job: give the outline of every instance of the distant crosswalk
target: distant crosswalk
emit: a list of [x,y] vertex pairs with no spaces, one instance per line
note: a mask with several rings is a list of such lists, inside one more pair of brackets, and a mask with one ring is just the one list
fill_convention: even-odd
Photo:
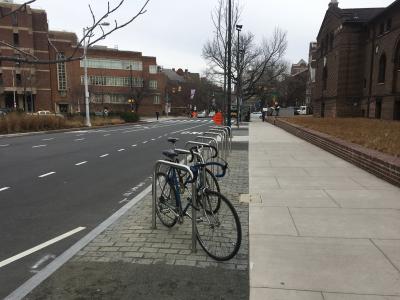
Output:
[[174,119],[170,120],[162,121],[164,123],[213,123],[213,121],[209,119]]

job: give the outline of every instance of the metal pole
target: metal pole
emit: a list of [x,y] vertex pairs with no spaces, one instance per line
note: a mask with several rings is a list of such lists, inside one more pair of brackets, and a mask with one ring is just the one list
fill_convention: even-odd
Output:
[[236,93],[237,111],[237,128],[239,128],[240,112],[240,103],[239,99],[240,95],[240,72],[239,57],[240,45],[239,47],[240,41],[240,30],[237,26],[237,34],[238,32],[237,41],[237,64],[237,86],[236,84],[237,89]]
[[16,97],[15,82],[15,75],[16,77],[15,73],[16,75],[15,69],[12,70],[13,84],[13,101],[14,109],[16,109],[17,105],[16,101]]
[[[89,96],[88,83],[87,64],[87,43],[86,38],[84,38],[84,55],[83,59],[84,63],[84,78],[85,96],[85,100],[86,120],[86,125],[87,127],[91,127],[90,115],[89,106]],[[83,28],[83,36],[85,37],[85,28]]]
[[229,0],[228,13],[228,62],[227,89],[228,107],[227,111],[228,117],[227,115],[228,122],[227,126],[231,126],[231,95],[232,97],[231,88],[232,64],[231,54],[232,42],[232,0]]

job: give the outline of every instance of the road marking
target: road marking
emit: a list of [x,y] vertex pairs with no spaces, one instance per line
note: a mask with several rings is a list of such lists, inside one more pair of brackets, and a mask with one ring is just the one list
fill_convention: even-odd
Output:
[[126,150],[122,148],[123,149],[119,149],[118,152],[121,152]]
[[157,140],[153,138],[151,140],[153,141]]
[[32,148],[38,148],[45,147],[48,145],[34,145],[36,146],[32,146]]
[[163,137],[162,135],[158,137],[159,139]]
[[85,138],[82,138],[78,139],[73,140],[75,141],[81,141],[85,140]]
[[0,268],[1,268],[7,265],[24,257],[38,251],[55,243],[72,235],[85,229],[87,228],[85,227],[79,227],[75,229],[61,235],[41,244],[34,247],[18,254],[12,257],[7,259],[0,262]]
[[118,202],[121,203],[127,202],[130,201],[126,198],[125,198],[122,200]]
[[83,161],[78,163],[74,164],[77,166],[79,166],[87,163],[87,161]]
[[51,260],[56,258],[56,256],[54,255],[48,254],[44,256],[39,260],[31,267],[31,271],[32,273],[36,273],[38,272],[38,268],[46,262],[46,261]]
[[5,147],[9,146],[9,144],[1,144],[0,147]]
[[40,178],[44,178],[44,177],[52,175],[56,173],[57,172],[51,172],[38,176]]
[[3,191],[10,189],[10,187],[2,187],[4,188],[0,188],[0,192]]
[[104,154],[98,157],[103,158],[109,156],[109,154]]
[[110,135],[112,134],[104,134],[103,136],[105,137]]
[[135,145],[132,145],[132,147],[137,147],[137,144],[133,144]]
[[144,141],[141,143],[145,144],[149,141]]
[[42,141],[50,141],[55,139],[53,138],[45,138],[47,139],[42,139]]

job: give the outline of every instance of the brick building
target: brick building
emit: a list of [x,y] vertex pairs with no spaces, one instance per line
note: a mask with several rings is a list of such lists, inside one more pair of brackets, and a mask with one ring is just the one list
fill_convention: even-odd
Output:
[[398,71],[400,67],[400,10],[400,0],[396,1],[386,8],[372,8],[340,9],[337,0],[331,0],[317,37],[317,47],[312,54],[315,60],[316,74],[316,81],[312,88],[314,115],[319,116],[341,117],[358,116],[396,120],[400,120],[400,91]]
[[[200,80],[200,75],[197,73],[191,73],[186,69],[184,70],[180,68],[178,69],[173,68],[171,69],[164,69],[161,71],[164,76],[166,81],[166,85],[165,90],[168,104],[170,108],[170,113],[175,115],[179,115],[188,114],[190,110],[194,108],[197,102],[199,94]],[[191,100],[191,91],[192,89],[196,90],[195,96]]]
[[[154,115],[156,111],[162,112],[164,108],[165,77],[159,71],[155,57],[143,56],[141,52],[122,51],[101,46],[96,46],[88,49],[87,55],[88,77],[91,112],[102,112],[105,108],[115,112],[135,110],[142,115]],[[63,113],[76,113],[85,111],[83,78],[84,70],[84,61],[76,60],[67,63],[31,65],[27,66],[4,61],[0,66],[0,107],[16,108],[31,112],[41,110],[47,110]],[[0,35],[5,41],[26,52],[32,53],[40,59],[49,60],[70,56],[75,51],[78,40],[75,33],[59,31],[49,31],[46,12],[42,10],[36,10],[27,6],[26,11],[19,11],[12,15],[0,19]],[[0,2],[0,8],[4,14],[16,8],[16,4]],[[2,45],[0,55],[5,56],[15,56],[15,50]],[[78,57],[83,55],[83,49],[79,48],[76,54]]]

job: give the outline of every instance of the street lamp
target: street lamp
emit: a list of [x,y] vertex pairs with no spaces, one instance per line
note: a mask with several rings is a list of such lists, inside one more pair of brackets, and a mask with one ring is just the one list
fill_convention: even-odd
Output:
[[[86,116],[86,120],[85,122],[87,127],[91,127],[90,115],[89,106],[89,94],[88,85],[87,64],[87,52],[88,44],[86,38],[86,31],[94,29],[91,27],[84,27],[83,30],[83,36],[84,42],[83,46],[84,54],[83,52],[84,70],[84,77],[85,97],[85,104]],[[107,26],[111,25],[107,22],[104,22],[99,25],[101,26]]]
[[240,92],[241,86],[241,76],[239,60],[240,50],[240,32],[242,29],[243,25],[236,25],[236,29],[238,34],[237,41],[237,58],[236,56],[237,62],[237,86],[236,84],[237,90],[237,126],[239,129],[240,113],[240,104],[241,90]]
[[232,44],[232,2],[233,1],[229,0],[228,5],[228,39],[227,60],[227,66],[228,70],[227,79],[227,103],[228,107],[227,112],[228,116],[227,117],[227,124],[230,128],[231,124],[231,87],[232,65],[232,61],[231,57],[232,51],[231,52]]

